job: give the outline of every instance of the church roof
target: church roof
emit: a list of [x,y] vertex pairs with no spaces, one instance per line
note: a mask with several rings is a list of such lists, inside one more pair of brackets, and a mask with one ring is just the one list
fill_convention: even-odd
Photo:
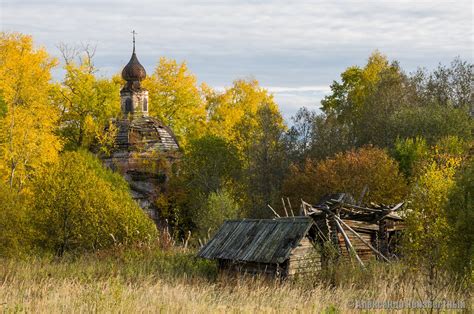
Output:
[[118,133],[115,142],[115,148],[119,151],[138,151],[144,153],[155,151],[167,152],[179,150],[179,144],[174,134],[171,129],[159,120],[148,116],[134,118],[132,121],[125,119],[117,121],[118,127]]
[[122,74],[122,78],[128,82],[133,81],[141,81],[146,78],[146,73],[145,69],[140,63],[137,57],[134,49],[130,60],[124,68],[123,67]]

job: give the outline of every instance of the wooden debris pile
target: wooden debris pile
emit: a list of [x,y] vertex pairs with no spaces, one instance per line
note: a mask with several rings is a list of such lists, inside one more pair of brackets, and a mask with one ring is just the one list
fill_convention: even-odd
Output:
[[302,200],[301,211],[303,215],[312,217],[315,223],[317,234],[315,240],[321,243],[328,242],[332,243],[342,258],[349,259],[354,259],[363,266],[366,261],[374,258],[388,262],[397,258],[401,232],[404,228],[404,221],[396,212],[402,208],[403,202],[395,205],[376,204],[372,203],[368,206],[356,204],[351,196],[344,193],[327,196],[316,205],[310,205]]

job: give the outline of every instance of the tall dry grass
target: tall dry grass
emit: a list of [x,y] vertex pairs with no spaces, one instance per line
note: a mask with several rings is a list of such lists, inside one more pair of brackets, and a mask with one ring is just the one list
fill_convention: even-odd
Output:
[[[59,261],[49,258],[39,258],[19,261],[10,259],[0,260],[0,310],[6,312],[59,313],[97,312],[102,313],[293,313],[343,313],[355,311],[353,303],[357,300],[396,301],[401,300],[427,300],[428,296],[422,280],[414,273],[409,274],[401,267],[374,264],[364,271],[345,265],[329,274],[312,277],[307,276],[290,281],[283,282],[252,278],[232,278],[216,275],[215,265],[193,258],[192,254],[173,251],[167,252],[133,250],[129,251],[103,253],[78,257],[67,257]],[[437,300],[467,300],[470,295],[454,282],[440,290]],[[330,276],[329,282],[325,276]]]

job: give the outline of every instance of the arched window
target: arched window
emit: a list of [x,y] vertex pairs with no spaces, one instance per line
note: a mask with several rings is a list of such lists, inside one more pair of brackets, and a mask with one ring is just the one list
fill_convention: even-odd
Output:
[[128,113],[133,111],[132,100],[129,98],[127,98],[125,104],[125,112]]
[[144,98],[143,103],[143,111],[145,112],[149,111],[148,110],[147,98]]

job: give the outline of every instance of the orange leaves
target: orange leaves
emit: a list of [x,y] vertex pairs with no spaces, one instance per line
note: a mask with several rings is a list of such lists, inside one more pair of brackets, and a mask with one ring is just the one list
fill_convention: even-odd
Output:
[[397,163],[382,149],[367,146],[359,149],[337,154],[333,157],[317,163],[308,159],[302,167],[292,166],[290,170],[291,174],[285,183],[285,189],[286,195],[290,195],[297,199],[301,198],[313,202],[317,202],[319,198],[328,193],[345,192],[350,193],[357,198],[366,185],[369,191],[366,195],[366,200],[383,203],[394,203],[400,201],[408,190],[403,176],[399,172]]

